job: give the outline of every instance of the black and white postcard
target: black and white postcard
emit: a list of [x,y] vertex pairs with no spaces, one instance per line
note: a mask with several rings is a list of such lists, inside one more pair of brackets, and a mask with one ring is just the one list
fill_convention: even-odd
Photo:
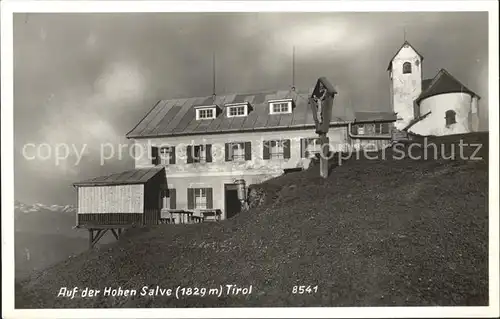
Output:
[[499,259],[498,148],[499,142],[498,1],[1,1],[1,40],[2,304],[4,318],[63,318],[366,317],[499,317]]

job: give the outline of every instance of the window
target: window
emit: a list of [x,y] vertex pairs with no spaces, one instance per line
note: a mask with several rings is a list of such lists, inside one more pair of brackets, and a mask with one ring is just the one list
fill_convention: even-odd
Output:
[[188,188],[187,191],[188,205],[188,209],[213,209],[213,188]]
[[449,126],[456,123],[456,112],[452,110],[447,110],[445,114],[446,126]]
[[267,160],[270,159],[290,159],[290,139],[285,139],[283,140],[278,140],[264,141],[263,148],[263,159]]
[[211,144],[207,144],[205,145],[188,145],[186,149],[187,157],[187,163],[208,163],[212,162],[212,159]]
[[174,189],[163,189],[161,192],[162,201],[161,204],[161,208],[164,209],[176,209],[176,190]]
[[270,159],[282,159],[284,156],[284,141],[280,140],[281,141],[272,141],[271,144],[270,155]]
[[225,160],[228,161],[244,161],[251,160],[251,142],[234,142],[230,143],[226,143],[225,148],[225,156],[226,154]]
[[313,158],[318,154],[320,153],[321,149],[321,145],[319,141],[319,138],[307,138],[305,139],[301,139],[301,141],[302,153],[301,151],[302,158]]
[[232,155],[233,161],[244,160],[245,160],[245,153],[244,144],[242,143],[237,143],[232,145]]
[[170,209],[169,197],[168,190],[162,190],[162,209]]
[[196,189],[195,190],[195,203],[194,201],[195,207],[193,208],[198,209],[206,209],[207,207],[207,193],[205,188],[198,188]]
[[175,164],[175,147],[171,146],[172,147],[161,147],[160,150],[160,164],[164,165],[171,164]]
[[228,107],[227,112],[228,112],[227,115],[229,117],[233,117],[246,116],[246,106],[244,105],[240,105],[242,106],[234,106]]
[[389,124],[387,123],[377,123],[379,124],[375,124],[375,134],[388,134],[389,132]]
[[215,117],[216,111],[215,113],[215,108],[203,108],[201,109],[197,109],[196,112],[196,116],[197,120],[206,119],[214,119]]
[[206,153],[204,145],[197,145],[195,146],[194,147],[194,154],[193,159],[194,163],[204,163],[206,160]]
[[403,65],[403,74],[407,74],[412,73],[412,67],[410,62],[405,62]]
[[358,134],[361,135],[365,134],[365,128],[363,124],[359,124],[361,125],[358,125]]
[[278,114],[291,113],[292,106],[292,102],[290,101],[278,101],[274,102],[270,102],[270,114]]

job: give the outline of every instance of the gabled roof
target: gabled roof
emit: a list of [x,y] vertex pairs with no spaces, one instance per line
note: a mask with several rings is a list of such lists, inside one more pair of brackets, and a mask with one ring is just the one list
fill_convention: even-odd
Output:
[[406,44],[407,45],[413,49],[417,54],[420,58],[422,62],[424,58],[408,41],[404,41],[404,42],[401,46],[393,56],[390,60],[387,70],[388,71],[391,69],[392,63],[394,59],[403,48]]
[[395,113],[393,112],[381,112],[369,111],[371,112],[365,111],[361,111],[359,112],[355,112],[355,122],[373,122],[392,121],[396,121],[397,118]]
[[[196,120],[194,105],[214,105],[213,96],[172,99],[159,101],[143,119],[127,134],[127,138],[139,138],[163,136],[175,136],[216,133],[243,132],[247,131],[310,128],[314,128],[315,124],[311,108],[308,103],[312,89],[302,92],[291,90],[261,92],[261,93],[232,94],[216,96],[215,103],[222,108],[221,114],[214,119]],[[354,112],[348,107],[340,105],[334,102],[331,120],[331,125],[345,124],[354,120]],[[294,107],[293,112],[289,114],[269,114],[268,100],[293,99]],[[246,117],[226,117],[225,104],[249,102],[253,109]]]
[[478,95],[469,89],[454,77],[450,73],[444,69],[441,69],[438,73],[432,80],[425,90],[422,87],[422,92],[416,100],[416,103],[419,104],[421,100],[436,95],[448,93],[466,93],[479,97]]
[[430,85],[432,83],[433,79],[426,79],[422,80],[421,88],[422,92],[426,90]]
[[126,171],[105,176],[102,176],[79,182],[72,184],[75,186],[111,186],[116,185],[139,184],[145,184],[154,177],[161,173],[165,174],[164,173],[164,167],[151,167],[153,168],[135,169]]

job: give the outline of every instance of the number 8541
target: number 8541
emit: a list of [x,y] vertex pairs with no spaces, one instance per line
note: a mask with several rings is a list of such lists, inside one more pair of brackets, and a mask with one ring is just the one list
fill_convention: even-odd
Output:
[[310,294],[315,293],[318,291],[318,287],[317,285],[315,286],[307,285],[309,286],[303,285],[299,286],[297,285],[292,287],[292,294]]

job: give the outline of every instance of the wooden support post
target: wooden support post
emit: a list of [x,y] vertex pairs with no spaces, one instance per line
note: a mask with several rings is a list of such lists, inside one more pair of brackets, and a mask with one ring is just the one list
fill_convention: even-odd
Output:
[[94,240],[93,236],[94,230],[92,229],[88,229],[89,235],[89,249],[93,248],[93,238]]
[[116,239],[117,240],[118,240],[120,236],[119,235],[118,231],[119,229],[115,231],[115,229],[111,229],[111,230],[113,234]]
[[328,177],[329,169],[329,139],[326,135],[325,133],[320,133],[319,136],[319,141],[321,146],[320,157],[320,175],[323,179]]
[[[94,248],[95,244],[102,238],[107,231],[109,229],[100,229],[96,230],[92,229],[89,229],[89,247],[90,249]],[[96,231],[95,235],[94,236],[94,231]]]

